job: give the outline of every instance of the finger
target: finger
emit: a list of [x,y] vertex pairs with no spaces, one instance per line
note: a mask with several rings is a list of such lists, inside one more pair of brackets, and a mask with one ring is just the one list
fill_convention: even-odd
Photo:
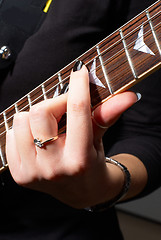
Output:
[[[21,112],[15,114],[13,122],[13,128],[14,136],[16,144],[16,148],[19,154],[21,160],[21,164],[23,162],[26,164],[31,163],[33,164],[33,160],[35,157],[36,151],[35,153],[35,148],[33,142],[33,138],[30,127],[29,120],[29,113],[27,112]],[[26,162],[27,159],[27,163]]]
[[[58,122],[63,114],[66,112],[66,106],[67,98],[66,94],[63,95],[58,97],[54,99],[49,99],[33,106],[30,111],[29,116],[30,125],[32,133],[34,139],[38,139],[42,142],[47,141],[47,140],[57,136],[58,134]],[[41,158],[46,158],[50,153],[55,151],[55,148],[57,148],[57,142],[59,142],[59,139],[54,141],[50,141],[42,148],[37,147],[36,150],[39,155],[39,157],[41,153]],[[47,149],[48,151],[45,150]]]
[[91,115],[90,100],[89,79],[88,72],[87,68],[83,65],[81,69],[82,70],[72,72],[71,74],[69,88],[67,106],[67,131],[66,146],[68,146],[68,150],[72,153],[77,153],[78,157],[80,153],[82,156],[84,152],[87,147],[92,145],[92,138],[93,132],[92,128]]
[[[33,146],[33,144],[31,148],[27,148],[27,143],[28,141],[24,141],[21,147],[20,143],[21,144],[20,138],[21,138],[20,134],[20,130],[17,135],[17,129],[13,128],[7,132],[6,139],[6,148],[7,160],[11,174],[16,183],[20,184],[21,185],[25,185],[27,184],[37,177],[39,175],[36,173],[35,154],[35,150]],[[17,125],[17,120],[20,116],[16,116],[15,125]],[[24,135],[25,140],[26,140],[27,135]],[[20,149],[22,150],[20,152],[19,148]],[[26,134],[24,131],[23,134],[25,133]],[[23,119],[24,121],[24,116]]]
[[24,184],[30,175],[30,177],[36,176],[35,175],[35,148],[32,142],[32,136],[29,124],[28,116],[28,112],[22,112],[20,113],[16,113],[14,117],[13,124],[13,128],[10,133],[9,131],[7,134],[7,153],[10,171],[15,181],[19,184]]
[[13,129],[12,129],[8,131],[7,130],[6,137],[6,151],[7,161],[12,177],[13,175],[14,180],[15,178],[17,175],[17,173],[20,173],[20,170],[21,160],[18,152],[16,143]]
[[[97,137],[101,138],[107,129],[108,128],[114,124],[118,119],[122,113],[130,107],[139,100],[139,95],[129,91],[126,92],[122,93],[121,93],[114,96],[98,107],[94,110],[93,115],[95,127],[95,130]],[[101,128],[102,125],[105,128]]]
[[[31,128],[32,131],[34,136],[38,136],[40,138],[44,138],[45,136],[48,138],[52,137],[53,132],[55,132],[55,124],[50,124],[54,122],[55,123],[59,122],[60,119],[62,115],[66,112],[66,108],[67,96],[68,95],[64,94],[54,99],[49,99],[41,102],[37,104],[32,106],[29,113],[29,117]],[[48,125],[49,123],[49,127]]]

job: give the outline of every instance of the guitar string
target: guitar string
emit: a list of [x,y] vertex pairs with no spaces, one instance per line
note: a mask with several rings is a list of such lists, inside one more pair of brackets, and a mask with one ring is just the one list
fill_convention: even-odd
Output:
[[[64,80],[59,83],[58,83],[55,85],[45,93],[48,94],[51,90],[52,88],[52,91],[54,87],[55,88],[61,84],[65,82],[66,82],[66,81],[69,77],[68,75]],[[42,96],[43,98],[43,94],[39,96],[37,97],[39,98],[34,99],[32,102],[33,105],[35,101],[36,103],[37,101],[37,100],[41,98]],[[27,107],[28,109],[29,105],[28,103],[27,105],[23,107],[20,111],[22,111]],[[124,51],[124,49],[121,49],[120,51],[115,54],[117,55],[122,51]],[[10,118],[14,117],[13,116],[9,116],[11,117],[7,119],[7,121],[10,121]],[[150,31],[151,30],[147,31],[144,35],[148,33],[148,32],[152,32]],[[104,63],[105,63],[111,59],[107,59]],[[100,64],[96,69],[93,70],[95,70],[101,66]],[[118,85],[113,85],[113,87],[114,87]],[[111,58],[113,61],[113,56]],[[90,63],[88,61],[88,63],[86,65]],[[5,122],[1,123],[1,124],[5,124],[3,123]],[[128,48],[130,45],[129,43]],[[131,45],[133,44],[132,42]],[[91,59],[90,61],[92,61]],[[115,76],[117,76],[116,74]],[[102,56],[102,53],[101,54]]]
[[[66,81],[66,78],[70,77],[68,76],[59,83],[55,84],[52,88],[47,91],[49,91],[53,88],[55,88],[59,85]],[[124,48],[123,48],[114,55],[108,59],[103,63],[105,63],[111,59],[113,60],[112,58],[116,55],[122,51],[124,51]],[[110,47],[106,49],[102,52],[101,51],[101,55],[105,55],[103,54],[106,53],[109,48],[111,48],[111,45]],[[98,57],[98,55],[95,56],[95,57],[85,64],[87,65],[91,62],[94,61],[92,60]],[[117,43],[123,42],[122,41],[121,39],[114,44],[117,45]],[[151,32],[151,30],[148,31],[143,34],[145,35],[149,32]],[[98,65],[97,68],[98,68],[102,65]],[[40,98],[44,95],[40,95],[39,98]],[[36,99],[34,99],[33,102],[38,100]],[[126,37],[124,38],[128,37],[126,36],[130,34],[128,34],[124,36]],[[134,41],[130,43],[132,44],[131,45],[135,42]],[[141,25],[137,27],[138,29]],[[54,74],[51,78],[55,76]],[[32,91],[35,91],[36,87],[35,89]],[[128,48],[130,45],[129,43]],[[155,28],[157,26],[156,24]],[[47,84],[46,88],[48,86]],[[43,82],[42,85],[44,84]],[[96,70],[95,68],[94,70]],[[18,101],[17,102],[18,104]]]
[[[59,82],[56,84],[50,89],[48,89],[48,91],[44,94],[47,94],[52,90],[61,84],[65,82],[66,82],[69,77],[68,75],[65,79],[62,80],[64,81]],[[116,58],[118,54],[119,55],[123,50],[124,52],[124,48],[123,48],[119,51],[113,56],[105,61],[104,60],[104,64],[107,64],[105,63],[110,61],[109,60],[113,61],[115,56]],[[34,104],[34,102],[38,102],[36,101],[45,95],[43,94],[42,94],[32,101],[32,104]],[[29,107],[29,104],[25,105],[20,111],[23,111],[24,109]],[[101,64],[97,66],[93,71],[94,71],[101,66]],[[133,42],[136,42],[134,41],[127,46],[129,47],[131,45],[133,45]],[[146,35],[149,31],[151,34],[151,30],[147,31],[144,35]],[[12,116],[11,116],[6,120],[10,121],[10,118],[14,117]],[[86,65],[90,64],[88,63],[94,60],[93,59],[91,60],[87,63],[86,64]],[[106,51],[107,53],[106,49],[105,51],[100,54],[103,55]],[[94,56],[94,59],[98,57],[98,54],[95,58]],[[118,85],[113,85],[113,87],[117,86]],[[4,122],[0,124],[0,125],[4,124]],[[17,101],[14,105],[19,102]],[[33,92],[35,90],[34,88]],[[117,76],[116,74],[115,77]],[[121,43],[121,40],[120,41]],[[109,69],[110,71],[110,68]]]
[[[64,121],[62,123],[64,127],[65,124],[63,123]],[[2,147],[6,145],[4,143],[4,145]]]
[[[104,50],[101,54],[102,56],[106,50],[107,53],[108,48]],[[117,45],[117,43],[121,42],[123,40],[120,39],[119,41],[114,44]],[[54,84],[56,85],[52,87],[52,88],[56,87],[55,88],[60,84],[58,83],[59,84]],[[125,34],[125,39],[130,33],[131,35],[132,30],[131,32],[126,35]],[[149,21],[148,20],[143,23],[142,24],[148,23]],[[134,30],[138,28],[142,25],[139,26],[132,31],[134,31],[136,31]],[[97,55],[93,58],[97,58],[99,56]],[[67,79],[62,80],[65,82],[66,80]],[[86,65],[90,63],[88,62],[87,62]],[[54,74],[52,77],[49,78],[51,78],[55,76]],[[91,60],[90,61],[90,62],[94,60],[93,59]],[[105,60],[108,61],[109,61],[109,59]],[[122,50],[124,51],[124,47]],[[64,82],[59,83],[62,84]],[[41,97],[43,96],[39,96],[39,98]],[[52,89],[47,90],[49,91]],[[35,101],[38,99],[34,100],[36,99],[33,100]],[[111,47],[112,46],[108,47],[111,48]],[[101,65],[97,66],[100,67],[100,66]],[[48,86],[47,84],[46,88]],[[35,90],[34,88],[33,92]],[[157,15],[153,16],[154,17]],[[150,29],[149,32],[151,31]],[[145,35],[147,32],[144,34]],[[44,84],[43,82],[42,85]],[[117,52],[116,54],[118,54]],[[67,77],[68,79],[68,76]]]
[[[120,55],[121,52],[124,52],[124,48],[123,48],[111,57],[109,58],[105,61],[104,62],[105,65],[107,62],[111,62],[112,61],[116,58],[117,58],[117,55]],[[46,91],[45,94],[47,94],[52,90],[61,84],[65,82],[66,82],[69,77],[68,75],[66,78],[65,78],[60,82],[59,82],[56,84],[51,88]],[[33,105],[36,101],[37,103],[37,100],[44,96],[44,94],[41,94],[41,95],[36,98],[37,99],[32,100]],[[128,48],[133,45],[134,41],[132,42],[128,45]],[[25,106],[20,110],[23,111],[27,106],[28,108],[29,104]],[[151,33],[151,30],[147,31],[144,35],[144,36],[149,33]],[[102,52],[101,55],[103,56],[107,51],[106,50]],[[101,66],[101,64],[99,65],[93,70],[92,71],[94,71]],[[93,61],[93,59],[88,62],[85,64],[87,65],[91,62]],[[98,56],[97,54],[95,58],[94,56],[94,59],[98,57]],[[35,95],[38,93],[37,91]],[[134,56],[136,55],[135,53]],[[89,72],[91,73],[91,71]],[[114,86],[116,86],[115,84]],[[120,41],[121,43],[121,40]],[[110,71],[110,68],[109,69]]]
[[[3,167],[6,167],[7,167],[7,164],[4,165],[6,166],[4,166],[2,162]],[[0,147],[4,147],[6,145],[4,144],[4,145]],[[155,28],[157,26],[152,26]],[[16,104],[15,102],[14,106],[14,108]],[[97,55],[95,58],[98,57]],[[124,38],[126,37],[125,35]],[[61,84],[60,82],[59,84]],[[151,20],[151,19],[150,18],[150,20]],[[148,20],[148,22],[149,22],[149,21]],[[107,51],[107,50],[106,49],[106,51]],[[102,53],[101,54],[102,56]],[[97,68],[98,68],[98,67],[97,66]],[[33,89],[33,91],[34,91],[34,90]],[[18,103],[18,102],[17,101],[17,103]],[[8,119],[7,120],[8,122]],[[5,132],[6,134],[6,131]],[[0,135],[1,135],[1,134],[0,133]]]
[[[69,76],[68,76],[60,82],[55,85],[50,89],[45,93],[48,94],[48,92],[52,90],[58,86],[66,81]],[[149,20],[144,21],[141,25],[137,26],[134,30],[130,32],[126,35],[123,37],[126,38],[129,34],[130,36],[132,32],[137,31],[135,30],[139,28],[146,23],[149,23]],[[86,63],[86,65],[87,65],[99,56],[97,54],[93,59]],[[158,13],[153,16],[152,16],[150,20],[151,20],[157,16],[158,14],[159,16],[161,11],[158,12]],[[106,49],[102,52],[101,51],[101,55],[105,54],[107,52],[108,48]],[[10,116],[7,120],[8,121],[12,120],[11,119],[15,115]],[[122,39],[120,39],[117,43],[113,44],[115,45],[122,42]],[[41,95],[36,99],[33,100],[36,101],[43,96],[43,94]],[[27,107],[28,109],[29,105],[28,103],[24,108],[19,111],[23,111],[23,109]],[[97,66],[96,69],[92,70],[95,71],[97,69],[101,66],[101,64]],[[149,32],[151,32],[151,30],[148,31],[143,34],[144,36]],[[5,132],[6,134],[6,130],[0,134],[0,136],[4,134]],[[15,106],[20,100],[18,101],[11,106]],[[155,28],[161,24],[156,24],[158,25],[152,26]],[[0,126],[6,122],[4,120],[0,125]],[[118,52],[124,51],[124,48],[123,48]],[[103,63],[105,63],[110,60],[108,59]],[[50,78],[50,79],[54,77],[56,74],[51,77]],[[103,42],[103,40],[99,43],[97,44],[99,44]],[[143,19],[146,16],[142,16]],[[32,92],[36,91],[34,90],[36,89],[32,90]],[[22,98],[24,99],[27,95],[26,96]],[[43,82],[41,86],[44,84]],[[128,48],[130,45],[129,43]],[[9,129],[12,128],[11,126]],[[108,38],[109,37],[105,38],[108,39]],[[111,47],[112,46],[108,47],[111,48]],[[118,55],[118,53],[115,54]],[[4,113],[6,111],[5,109]],[[131,45],[133,44],[132,42]],[[104,44],[106,44],[105,42]],[[3,147],[2,145],[1,147]]]
[[[64,79],[62,80],[64,81],[60,81],[62,82],[54,85],[56,86],[53,86],[50,90],[49,88],[48,92],[52,90],[51,89],[55,88],[59,85],[66,81],[66,79],[70,76],[68,76]],[[98,57],[98,55],[96,55],[93,59],[86,63],[87,66],[90,62],[94,61],[92,60]],[[104,63],[105,63],[111,59],[111,62],[115,56],[110,57],[112,58],[107,59]],[[103,55],[104,55],[105,52],[107,52],[107,49],[106,49],[100,54]],[[124,51],[124,49],[123,47],[120,51],[115,54],[116,55],[122,51]],[[151,34],[151,30],[147,31],[145,34],[144,32],[144,37],[149,31]],[[92,70],[94,71],[102,65],[98,65],[96,69]],[[33,102],[34,104],[34,101],[37,101],[37,99],[34,99]],[[43,96],[41,95],[38,97],[40,98]],[[122,42],[122,40],[119,40],[119,42]],[[132,43],[131,41],[131,46],[132,45],[134,41]],[[130,44],[129,43],[128,48],[130,45]],[[126,39],[127,34],[125,37]],[[156,24],[155,28],[157,26]],[[139,25],[138,29],[140,27]],[[115,46],[117,44],[116,42]],[[47,84],[46,88],[48,86]],[[111,46],[110,47],[111,49]]]

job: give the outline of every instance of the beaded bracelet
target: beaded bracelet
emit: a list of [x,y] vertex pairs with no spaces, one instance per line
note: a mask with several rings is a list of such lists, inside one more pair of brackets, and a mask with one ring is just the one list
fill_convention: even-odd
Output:
[[123,171],[125,178],[123,187],[120,193],[113,199],[104,203],[98,204],[94,206],[85,208],[85,210],[92,212],[99,212],[104,211],[113,206],[124,197],[129,189],[131,181],[131,177],[129,172],[127,168],[121,163],[115,160],[108,157],[106,157],[106,162],[112,164],[116,165],[117,166]]

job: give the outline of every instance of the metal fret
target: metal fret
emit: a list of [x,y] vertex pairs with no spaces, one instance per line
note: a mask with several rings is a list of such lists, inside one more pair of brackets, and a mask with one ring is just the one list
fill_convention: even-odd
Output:
[[0,156],[2,163],[3,167],[5,167],[6,163],[5,159],[3,155],[1,145],[0,148]]
[[30,109],[32,105],[32,103],[31,98],[29,93],[27,96],[29,105]]
[[41,85],[41,86],[44,98],[45,101],[47,98],[44,84]]
[[103,60],[101,56],[100,50],[98,44],[96,47],[99,58],[101,65],[104,76],[108,87],[110,93],[113,94],[112,88],[111,88],[109,80],[107,75],[106,72],[103,62]]
[[63,89],[63,87],[61,75],[62,74],[58,73],[58,79],[60,84],[60,88]]
[[160,55],[161,55],[161,50],[160,45],[157,38],[153,25],[151,20],[150,15],[147,9],[146,11],[146,15],[148,19],[151,30],[155,41],[157,47]]
[[18,108],[17,103],[14,104],[15,108],[15,112],[18,113],[19,112]]
[[[85,64],[91,66],[91,62],[94,59],[98,60],[101,64],[97,68],[97,74],[106,82],[109,89],[105,88],[98,88],[98,91],[95,91],[95,86],[91,86],[93,96],[91,93],[91,99],[93,107],[95,107],[102,102],[106,101],[110,94],[116,94],[125,90],[132,86],[142,79],[161,67],[161,62],[160,58],[161,54],[161,49],[159,44],[160,38],[160,23],[155,26],[155,22],[157,18],[150,18],[153,12],[156,13],[158,9],[160,12],[160,0],[149,7],[149,12],[144,11],[134,18],[122,26],[122,31],[118,32],[118,30],[112,33],[91,49],[80,56],[79,59],[82,59]],[[11,126],[11,120],[14,113],[19,111],[28,110],[28,104],[30,106],[52,95],[57,96],[59,92],[63,89],[63,86],[70,74],[74,61],[61,70],[58,74],[56,73],[44,82],[43,85],[36,88],[26,96],[21,99],[15,104],[3,112],[2,111],[0,153],[3,166],[0,166],[0,171],[7,167],[7,162],[5,152],[5,132],[8,131]],[[149,29],[144,36],[146,42],[150,42],[150,47],[155,48],[157,46],[159,51],[156,51],[155,57],[148,54],[145,54],[139,51],[137,52],[133,50],[133,44],[137,29],[145,22],[147,23],[145,29]],[[59,133],[64,132],[66,123],[62,118],[59,123]],[[39,94],[43,92],[44,96]],[[147,18],[145,14],[145,13],[147,13]],[[136,79],[138,75],[138,81]],[[53,92],[55,89],[55,95]]]
[[123,34],[122,29],[119,30],[121,38],[124,48],[126,56],[128,60],[129,65],[131,69],[133,75],[136,80],[137,78],[137,76],[135,70],[133,66],[132,61],[129,54],[127,45]]
[[6,113],[4,112],[3,111],[3,115],[5,126],[7,132],[9,129],[7,121]]

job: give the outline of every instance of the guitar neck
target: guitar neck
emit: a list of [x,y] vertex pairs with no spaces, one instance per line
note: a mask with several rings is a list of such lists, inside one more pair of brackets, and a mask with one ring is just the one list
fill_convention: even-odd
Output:
[[[77,59],[83,61],[86,66],[90,69],[89,75],[90,79],[91,99],[91,103],[94,108],[112,96],[126,90],[152,73],[161,67],[161,1],[159,0],[147,9],[120,28],[86,52]],[[48,79],[0,114],[0,173],[8,167],[5,150],[6,142],[6,132],[12,127],[13,119],[13,115],[17,112],[29,110],[31,106],[43,100],[55,97],[61,94],[62,89],[68,85],[71,70],[75,61],[74,61]],[[59,134],[65,130],[65,118],[62,118],[59,124]]]

